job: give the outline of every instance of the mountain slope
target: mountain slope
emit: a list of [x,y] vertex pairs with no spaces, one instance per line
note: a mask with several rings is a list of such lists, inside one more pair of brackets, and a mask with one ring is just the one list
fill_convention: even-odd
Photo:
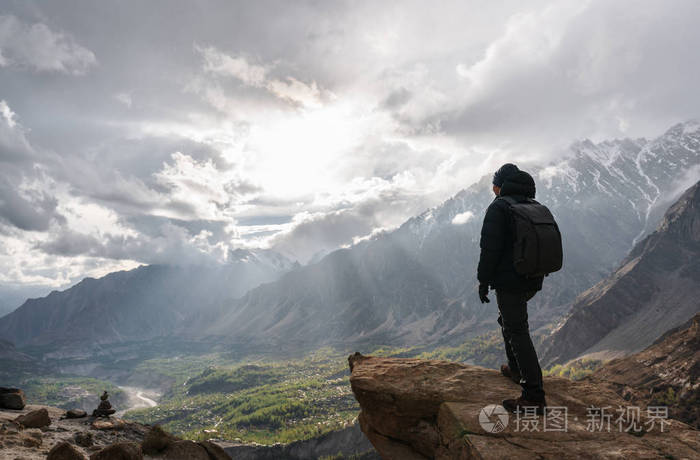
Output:
[[600,356],[622,355],[643,349],[665,331],[682,323],[700,310],[700,217],[700,181],[684,193],[680,199],[668,210],[659,228],[639,243],[635,247],[616,272],[581,295],[577,300],[568,316],[543,343],[542,361],[546,364],[562,363],[578,356],[596,353]]
[[169,336],[199,316],[206,314],[205,308],[208,303],[239,296],[260,283],[274,280],[295,265],[278,254],[237,251],[234,261],[222,266],[143,266],[133,270],[112,273],[100,279],[87,278],[71,288],[61,292],[53,291],[48,297],[27,300],[20,308],[0,319],[0,336],[20,346],[69,345],[76,348],[86,345],[96,345]]
[[[193,272],[176,275],[154,275],[147,269],[100,280],[87,280],[68,291],[29,302],[13,314],[0,319],[0,335],[22,347],[30,345],[52,345],[76,342],[113,343],[139,337],[209,338],[220,343],[303,343],[311,346],[334,342],[365,342],[401,344],[417,344],[459,341],[495,327],[495,304],[481,305],[476,295],[476,269],[480,228],[483,212],[493,198],[487,177],[440,205],[406,221],[400,228],[322,257],[319,262],[292,270],[275,282],[268,282],[235,299],[260,282],[273,281],[279,272],[255,278],[255,282],[236,282],[230,290],[219,289],[238,276]],[[565,248],[564,269],[546,279],[545,288],[530,304],[532,328],[556,321],[578,294],[605,277],[623,258],[654,217],[656,205],[673,190],[688,171],[696,171],[700,163],[700,124],[687,123],[674,126],[656,140],[616,140],[595,144],[589,141],[576,142],[564,158],[545,167],[530,168],[538,183],[538,199],[552,209],[562,229]]]
[[[496,309],[493,304],[481,305],[476,295],[475,269],[478,258],[478,241],[483,212],[492,199],[488,177],[438,206],[409,220],[396,230],[324,257],[321,261],[288,274],[275,283],[260,286],[241,299],[221,306],[221,316],[205,333],[249,340],[299,341],[308,343],[351,342],[363,341],[402,344],[435,343],[464,338],[495,326]],[[675,126],[655,141],[623,140],[594,144],[588,141],[575,144],[569,157],[553,165],[532,170],[538,179],[538,199],[552,209],[562,229],[565,248],[565,269],[547,278],[544,291],[533,300],[530,312],[534,327],[553,321],[564,312],[576,295],[605,277],[627,253],[638,236],[643,233],[656,202],[675,187],[676,181],[684,172],[700,163],[700,130],[695,122]]]
[[618,393],[633,404],[642,407],[660,405],[669,405],[669,416],[700,429],[700,312],[682,326],[669,331],[655,341],[653,345],[641,352],[624,358],[612,360],[587,378],[592,381],[612,383],[616,388]]
[[4,360],[11,361],[31,361],[31,357],[21,353],[17,352],[13,344],[4,340],[0,340],[0,362]]

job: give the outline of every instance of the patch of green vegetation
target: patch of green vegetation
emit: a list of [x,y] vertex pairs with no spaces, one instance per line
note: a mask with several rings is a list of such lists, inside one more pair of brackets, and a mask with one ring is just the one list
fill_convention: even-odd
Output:
[[467,363],[492,368],[498,368],[503,360],[504,356],[503,340],[499,331],[492,331],[482,335],[468,340],[460,345],[453,347],[443,347],[430,351],[420,353],[418,357],[424,359],[433,359],[464,362]]
[[[210,355],[147,360],[137,366],[135,372],[150,372],[168,376],[173,379],[173,385],[162,397],[157,407],[130,411],[124,417],[143,423],[162,425],[165,429],[186,438],[198,440],[217,438],[267,444],[308,439],[343,427],[354,420],[359,412],[359,406],[350,390],[347,358],[349,351],[324,348],[298,358],[285,360],[256,356],[232,361],[229,355]],[[375,356],[412,357],[458,361],[494,367],[501,363],[503,351],[500,335],[496,332],[490,332],[454,347],[445,347],[429,350],[419,347],[400,348],[394,347],[377,347],[367,353]]]
[[99,401],[99,396],[105,390],[109,392],[112,403],[117,407],[127,399],[124,392],[112,383],[92,378],[69,376],[54,376],[52,377],[28,378],[22,382],[21,387],[24,391],[28,402],[32,404],[47,405],[66,409],[81,408],[88,410],[96,408]]
[[654,405],[661,406],[673,406],[678,404],[679,400],[678,396],[672,387],[669,386],[666,390],[659,393],[655,393],[653,396],[653,401]]
[[277,383],[284,379],[285,375],[284,369],[280,368],[254,365],[244,365],[236,369],[218,369],[214,367],[209,368],[196,377],[188,381],[188,394],[192,395],[204,393],[230,393],[262,385]]
[[573,380],[580,380],[593,372],[602,366],[604,362],[600,360],[586,359],[580,359],[572,362],[566,365],[562,365],[558,364],[553,366],[548,369],[543,371],[543,375],[548,376],[557,376],[567,378]]
[[[171,432],[190,439],[218,438],[268,444],[308,439],[346,426],[358,416],[359,406],[350,389],[347,357],[352,351],[348,349],[295,350],[286,352],[265,351],[254,354],[244,350],[212,352],[194,346],[189,353],[180,348],[171,348],[167,341],[141,352],[117,359],[98,359],[97,375],[116,375],[130,386],[149,389],[158,389],[162,394],[156,407],[129,411],[124,417],[143,423],[158,423]],[[59,375],[56,370],[43,372],[29,369],[19,379],[19,373],[14,373],[18,386],[24,389],[30,402],[68,408],[82,408],[89,411],[96,407],[99,395],[106,389],[116,410],[126,408],[127,394],[113,384],[97,379]],[[498,331],[491,331],[457,346],[447,347],[396,347],[367,344],[361,348],[366,355],[449,360],[493,367],[499,366],[503,353],[502,340]],[[73,359],[72,365],[89,364]]]
[[238,439],[262,443],[287,442],[310,438],[343,427],[357,416],[360,409],[349,387],[346,355],[324,349],[311,354],[303,359],[282,362],[261,360],[250,362],[210,366],[194,376],[177,385],[162,399],[157,407],[130,411],[126,416],[133,421],[162,424],[165,429],[191,439],[201,440],[209,438]]

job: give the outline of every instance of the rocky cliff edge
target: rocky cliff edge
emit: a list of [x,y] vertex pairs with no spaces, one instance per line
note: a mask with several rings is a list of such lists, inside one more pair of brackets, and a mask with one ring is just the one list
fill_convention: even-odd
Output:
[[497,407],[503,399],[519,395],[519,386],[490,369],[450,362],[364,356],[357,353],[349,358],[351,387],[361,407],[359,419],[362,430],[385,460],[461,459],[590,458],[696,458],[700,448],[700,432],[679,421],[668,418],[662,409],[637,409],[617,394],[614,387],[606,382],[572,381],[560,378],[545,378],[548,408],[544,416],[508,415]]
[[152,427],[111,417],[97,419],[87,416],[84,412],[77,418],[68,418],[65,410],[47,406],[27,405],[20,409],[0,409],[0,460],[89,460],[188,460],[230,460],[230,456],[219,446],[209,441],[196,442],[180,439],[165,432],[159,427]]

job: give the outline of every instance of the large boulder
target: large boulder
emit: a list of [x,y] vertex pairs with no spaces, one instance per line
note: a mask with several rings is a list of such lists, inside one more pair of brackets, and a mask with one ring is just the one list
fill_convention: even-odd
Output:
[[143,460],[143,454],[140,445],[134,442],[119,442],[109,446],[90,456],[90,460]]
[[15,420],[15,422],[18,423],[27,428],[40,428],[48,426],[51,424],[51,420],[49,416],[47,408],[40,408],[42,409],[35,410],[19,416]]
[[154,425],[148,432],[143,439],[142,446],[143,453],[147,455],[156,455],[166,449],[171,444],[179,440],[178,438],[164,431],[159,425]]
[[106,431],[109,430],[120,430],[124,428],[126,424],[123,420],[119,419],[109,419],[105,420],[99,419],[101,420],[95,420],[91,425],[92,428],[96,430]]
[[87,460],[87,457],[82,453],[74,446],[68,442],[63,441],[57,444],[50,450],[47,456],[47,460]]
[[141,445],[143,453],[147,455],[170,460],[188,459],[217,460],[230,460],[231,457],[218,445],[209,441],[193,442],[195,441],[182,440],[164,431],[159,425],[155,425],[146,434]]
[[[520,393],[520,387],[494,370],[451,362],[410,359],[367,357],[357,353],[349,358],[351,388],[361,407],[359,419],[362,430],[385,460],[463,459],[474,458],[695,458],[700,450],[700,432],[677,420],[667,419],[651,424],[647,413],[630,411],[619,413],[614,410],[630,406],[609,384],[586,381],[574,382],[561,378],[545,378],[549,417],[533,415],[534,421],[525,423],[498,406],[503,399],[515,397]],[[607,415],[612,415],[611,431],[590,429],[592,408],[607,408]],[[618,429],[618,416],[622,428],[633,427],[636,418],[639,429]],[[598,413],[599,423],[603,425],[602,414]],[[561,426],[564,421],[564,431],[554,431]],[[549,430],[544,429],[549,419]]]
[[24,393],[21,389],[0,387],[0,409],[22,410],[26,404],[26,399]]
[[163,458],[170,460],[210,460],[208,451],[202,446],[196,442],[188,440],[179,440],[170,444],[162,453]]
[[66,412],[65,417],[65,418],[70,419],[82,418],[87,416],[87,412],[81,409],[71,409]]
[[204,448],[207,452],[209,456],[210,460],[231,460],[231,456],[228,455],[222,447],[212,442],[208,441],[202,441],[197,443]]

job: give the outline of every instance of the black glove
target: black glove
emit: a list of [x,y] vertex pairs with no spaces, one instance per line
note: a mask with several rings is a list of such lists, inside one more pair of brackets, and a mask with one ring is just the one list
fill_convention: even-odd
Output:
[[489,289],[488,285],[486,284],[480,284],[479,287],[478,292],[479,290],[479,296],[481,303],[489,303],[490,301],[488,297],[487,296]]

